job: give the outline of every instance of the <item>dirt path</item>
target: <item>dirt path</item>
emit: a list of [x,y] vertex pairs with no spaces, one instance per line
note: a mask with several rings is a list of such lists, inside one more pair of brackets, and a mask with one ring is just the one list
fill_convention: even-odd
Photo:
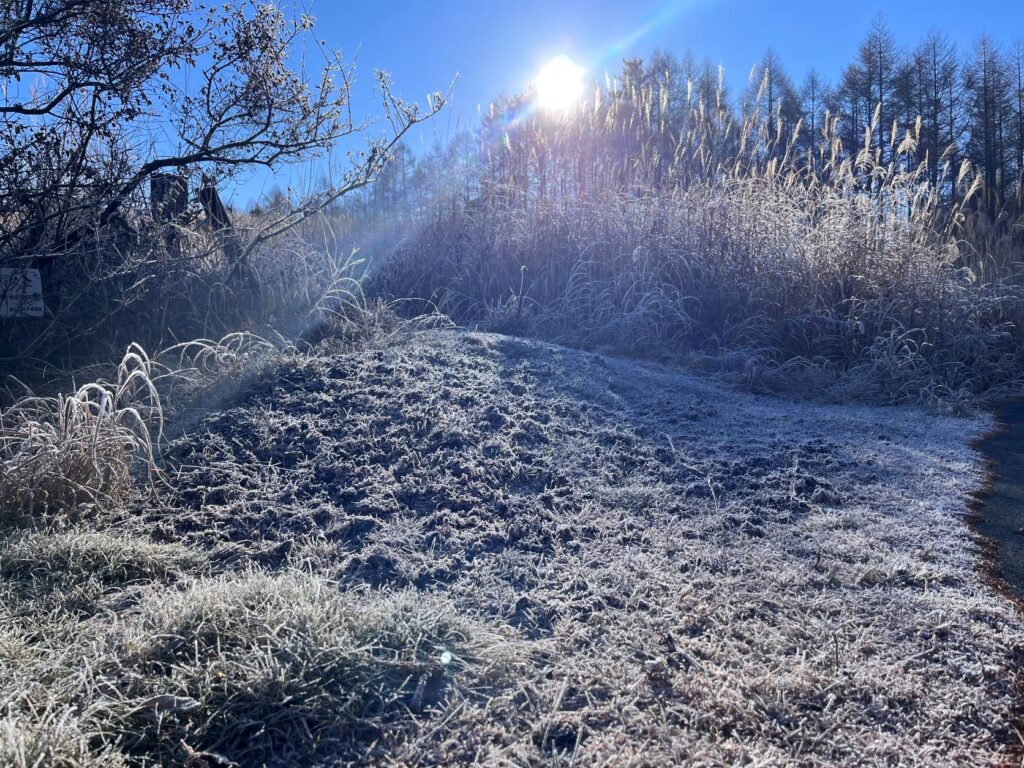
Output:
[[459,710],[456,730],[436,727],[445,715],[426,721],[403,753],[424,760],[542,765],[560,753],[580,765],[663,764],[687,760],[707,764],[979,764],[997,762],[1016,739],[1010,722],[1024,623],[1009,602],[983,583],[978,548],[964,522],[968,496],[981,482],[980,465],[966,443],[986,426],[982,422],[928,417],[914,410],[798,404],[723,390],[685,373],[500,336],[427,331],[378,349],[284,365],[250,389],[237,407],[210,418],[170,453],[175,494],[129,523],[161,537],[211,549],[223,564],[313,569],[347,586],[433,591],[523,639],[530,651],[529,672],[501,698]]

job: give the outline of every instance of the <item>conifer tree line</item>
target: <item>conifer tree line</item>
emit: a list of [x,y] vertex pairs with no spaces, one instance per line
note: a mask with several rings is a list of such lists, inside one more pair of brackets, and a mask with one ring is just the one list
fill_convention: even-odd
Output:
[[[784,102],[785,120],[803,119],[810,127],[828,112],[839,117],[844,145],[856,148],[877,109],[875,144],[886,162],[908,130],[916,136],[915,158],[926,168],[929,180],[935,185],[942,183],[944,167],[958,172],[965,159],[982,183],[982,199],[990,215],[1008,206],[1020,211],[1022,175],[1024,171],[1024,42],[1020,41],[1004,48],[988,35],[979,36],[970,50],[962,51],[944,34],[933,28],[913,49],[900,48],[882,20],[875,20],[860,46],[856,60],[847,66],[835,86],[826,86],[814,72],[808,74],[799,88],[793,87],[775,56],[767,55],[760,66],[777,68],[779,99]],[[945,193],[955,197],[957,186],[947,177]],[[815,133],[808,130],[806,141],[813,145]]]

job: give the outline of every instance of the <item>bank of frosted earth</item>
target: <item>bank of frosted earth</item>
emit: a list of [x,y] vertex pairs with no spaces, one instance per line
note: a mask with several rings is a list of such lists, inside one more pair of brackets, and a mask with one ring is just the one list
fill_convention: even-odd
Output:
[[289,361],[254,383],[235,406],[208,418],[169,452],[171,490],[126,520],[130,527],[210,552],[219,568],[310,569],[348,589],[420,591],[493,628],[516,645],[522,666],[487,697],[440,695],[406,727],[364,744],[366,759],[386,763],[578,764],[859,764],[974,765],[998,763],[1014,748],[1015,676],[1024,625],[1011,603],[985,581],[979,548],[966,523],[969,496],[983,481],[981,464],[967,442],[987,428],[985,421],[932,417],[913,409],[823,406],[729,391],[687,373],[496,335],[431,330],[351,353]]

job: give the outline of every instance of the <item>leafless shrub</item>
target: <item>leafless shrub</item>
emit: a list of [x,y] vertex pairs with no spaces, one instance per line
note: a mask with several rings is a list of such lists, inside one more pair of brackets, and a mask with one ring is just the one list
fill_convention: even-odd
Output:
[[[231,331],[276,328],[286,332],[351,289],[347,257],[337,260],[303,242],[298,231],[338,199],[373,182],[396,152],[405,133],[443,108],[448,96],[436,91],[423,106],[399,98],[387,73],[376,70],[382,131],[353,116],[351,100],[352,65],[318,38],[295,67],[295,52],[313,37],[314,17],[257,0],[211,3],[204,0],[55,0],[47,3],[17,2],[0,11],[0,81],[7,96],[0,110],[0,265],[41,270],[46,317],[32,322],[5,321],[0,331],[0,361],[22,368],[44,361],[67,370],[110,356],[131,342],[156,350],[186,338],[217,338]],[[296,161],[325,156],[341,139],[359,137],[363,148],[327,170],[328,182],[290,205],[256,217],[230,216],[215,190],[253,168],[278,169]],[[147,139],[155,127],[173,135],[159,147]],[[167,76],[176,69],[191,74],[171,88]]]

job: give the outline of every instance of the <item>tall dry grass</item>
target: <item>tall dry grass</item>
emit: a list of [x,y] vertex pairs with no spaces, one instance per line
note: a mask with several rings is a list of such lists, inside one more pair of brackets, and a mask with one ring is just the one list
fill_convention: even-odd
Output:
[[140,346],[131,345],[117,368],[115,380],[90,382],[70,393],[47,397],[28,394],[0,413],[0,523],[33,518],[76,509],[83,504],[94,506],[118,502],[132,486],[132,471],[137,467],[155,471],[154,443],[158,442],[164,421],[160,396],[154,383],[156,368]]
[[1024,288],[1011,229],[986,227],[973,208],[981,186],[968,166],[933,187],[914,159],[920,125],[905,130],[884,164],[869,125],[862,148],[843,148],[836,119],[828,119],[815,148],[807,148],[799,131],[783,137],[762,114],[735,125],[718,97],[695,101],[683,126],[663,123],[664,100],[651,90],[615,86],[572,118],[560,120],[533,113],[503,123],[499,142],[484,145],[476,176],[430,215],[374,279],[374,289],[387,296],[421,298],[462,322],[536,334],[562,342],[657,357],[683,358],[733,374],[754,388],[955,408],[1020,387],[1024,380]]

